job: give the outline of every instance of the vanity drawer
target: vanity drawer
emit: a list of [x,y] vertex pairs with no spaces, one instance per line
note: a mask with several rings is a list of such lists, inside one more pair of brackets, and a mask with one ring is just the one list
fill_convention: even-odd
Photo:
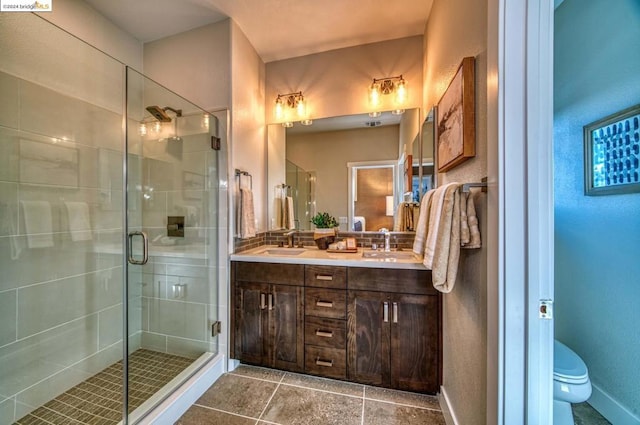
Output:
[[346,289],[347,284],[346,279],[347,274],[346,267],[307,265],[305,268],[305,286],[339,289]]
[[346,379],[346,352],[345,350],[305,345],[305,372],[310,374],[319,375],[326,377],[341,379]]
[[302,286],[304,281],[304,266],[299,264],[266,263],[254,262],[235,262],[235,281],[258,282]]
[[305,288],[305,315],[311,316],[340,319],[346,319],[346,291],[341,290],[314,288]]
[[432,285],[431,270],[399,269],[371,268],[358,267],[348,267],[348,290],[361,290],[383,292],[403,293],[421,295],[438,295],[439,293]]
[[305,322],[305,344],[308,344],[320,347],[325,347],[342,349],[346,349],[346,323],[344,320],[313,317],[307,316]]

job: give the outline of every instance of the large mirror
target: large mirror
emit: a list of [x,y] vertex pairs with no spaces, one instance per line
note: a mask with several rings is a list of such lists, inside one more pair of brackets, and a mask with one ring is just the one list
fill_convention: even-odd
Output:
[[336,117],[314,120],[312,125],[304,126],[299,123],[285,129],[279,124],[268,125],[268,178],[269,230],[286,229],[312,230],[310,219],[318,212],[326,212],[338,219],[341,231],[378,231],[382,228],[399,231],[412,231],[411,227],[397,228],[398,207],[403,203],[418,202],[425,189],[433,187],[433,141],[428,139],[433,136],[433,130],[426,137],[422,136],[426,122],[422,123],[419,109],[410,109],[399,115],[384,111],[379,117],[371,117],[367,114]]

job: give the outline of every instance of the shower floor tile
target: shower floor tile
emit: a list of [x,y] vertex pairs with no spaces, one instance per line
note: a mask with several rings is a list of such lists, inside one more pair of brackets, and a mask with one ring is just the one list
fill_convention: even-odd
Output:
[[[122,375],[122,361],[110,366],[35,410],[17,421],[14,425],[50,425],[65,424],[78,425],[82,424],[99,425],[107,425],[116,424],[122,420],[122,396],[123,392]],[[141,349],[131,354],[129,361],[129,411],[131,412],[191,364],[193,359]]]

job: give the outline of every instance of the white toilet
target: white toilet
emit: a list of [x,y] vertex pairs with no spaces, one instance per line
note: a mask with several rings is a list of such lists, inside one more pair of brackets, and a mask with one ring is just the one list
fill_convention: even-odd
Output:
[[554,408],[554,425],[574,425],[571,403],[580,403],[585,401],[590,397],[592,389],[588,374],[587,368],[583,360],[572,350],[557,340],[554,340],[554,367],[553,386]]

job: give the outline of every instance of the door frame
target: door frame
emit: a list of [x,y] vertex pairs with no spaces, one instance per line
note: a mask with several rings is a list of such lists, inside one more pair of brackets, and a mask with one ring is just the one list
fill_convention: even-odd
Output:
[[553,0],[488,0],[488,160],[489,191],[488,204],[488,283],[487,423],[508,424],[553,423],[553,320],[539,319],[539,302],[543,299],[553,300],[553,258],[554,254],[552,145],[553,123]]

